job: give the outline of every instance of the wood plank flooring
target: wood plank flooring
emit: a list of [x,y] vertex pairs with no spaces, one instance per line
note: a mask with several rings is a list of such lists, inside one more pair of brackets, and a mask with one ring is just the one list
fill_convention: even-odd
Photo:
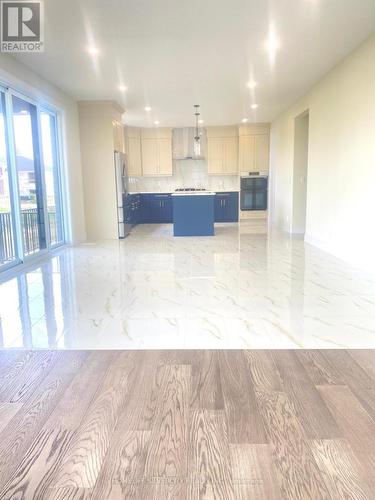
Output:
[[186,351],[0,351],[0,500],[39,499],[152,500],[238,499],[267,500],[296,499],[310,500],[375,499],[375,351],[313,351]]

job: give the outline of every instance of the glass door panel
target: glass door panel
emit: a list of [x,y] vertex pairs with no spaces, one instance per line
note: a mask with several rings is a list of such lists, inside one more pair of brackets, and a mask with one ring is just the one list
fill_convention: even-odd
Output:
[[0,92],[0,268],[17,260],[18,258],[16,248],[14,230],[14,214],[12,208],[12,194],[10,174],[8,149],[7,144],[7,131],[5,105],[5,96],[3,92]]
[[255,204],[254,209],[257,210],[267,210],[267,191],[261,190],[263,191],[256,191],[255,194]]
[[51,246],[55,246],[64,242],[61,203],[61,195],[60,176],[58,158],[57,133],[56,129],[57,125],[56,120],[56,116],[47,111],[41,110],[41,116],[42,154],[44,172],[46,195],[46,199],[50,240]]
[[254,200],[254,198],[253,191],[241,191],[241,210],[245,211],[246,210],[253,210]]
[[27,256],[34,254],[46,248],[46,234],[44,220],[43,193],[38,138],[38,132],[37,111],[36,106],[16,96],[12,96],[13,114],[13,124],[15,147],[16,168],[19,188],[19,197],[24,255]]

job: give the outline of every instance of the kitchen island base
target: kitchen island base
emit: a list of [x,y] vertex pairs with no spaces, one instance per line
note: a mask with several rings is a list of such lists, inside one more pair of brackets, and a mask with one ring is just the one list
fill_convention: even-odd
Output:
[[174,236],[214,236],[214,205],[215,193],[208,193],[200,194],[172,194],[173,204],[173,232]]

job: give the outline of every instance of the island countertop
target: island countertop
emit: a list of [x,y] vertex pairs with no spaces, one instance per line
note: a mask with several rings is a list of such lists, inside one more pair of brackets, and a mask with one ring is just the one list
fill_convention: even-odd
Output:
[[216,194],[216,192],[206,191],[200,191],[196,192],[180,192],[172,193],[171,196],[215,196]]

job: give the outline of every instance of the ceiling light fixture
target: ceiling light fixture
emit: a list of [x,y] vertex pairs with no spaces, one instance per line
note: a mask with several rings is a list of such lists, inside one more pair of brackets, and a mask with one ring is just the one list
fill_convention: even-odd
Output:
[[100,51],[99,50],[97,47],[91,46],[90,48],[89,46],[87,50],[89,54],[94,55],[98,55]]
[[241,121],[243,122],[241,123],[245,123],[249,121],[248,120],[247,118],[243,118]]
[[272,67],[275,63],[276,53],[280,47],[280,43],[278,37],[277,37],[274,25],[271,22],[269,29],[268,37],[265,43],[265,47],[269,55],[269,59]]
[[257,109],[258,108],[258,104],[255,104],[255,103],[251,105],[251,109]]
[[152,108],[149,106],[145,106],[145,108],[144,108],[146,112],[150,112]]
[[127,91],[127,87],[124,85],[119,85],[119,87],[118,87],[121,92],[125,92]]
[[154,125],[159,125],[160,123],[160,121],[156,120],[154,121]]
[[203,119],[199,119],[198,122],[199,124],[203,124],[204,122],[204,120]]
[[249,81],[247,84],[247,86],[249,89],[253,89],[257,86],[257,82],[253,81]]

